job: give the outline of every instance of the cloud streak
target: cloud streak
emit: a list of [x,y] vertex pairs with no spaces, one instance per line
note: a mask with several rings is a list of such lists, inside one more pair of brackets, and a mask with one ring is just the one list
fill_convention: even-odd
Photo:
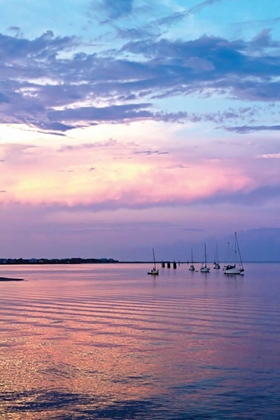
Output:
[[262,206],[270,202],[274,202],[279,200],[280,196],[280,185],[265,185],[255,188],[249,189],[242,189],[239,191],[231,192],[228,194],[215,194],[209,199],[203,200],[204,203],[214,203],[216,204],[221,203],[225,203],[244,206],[251,206],[255,205]]
[[174,13],[167,17],[161,19],[157,21],[158,26],[159,25],[170,25],[175,24],[181,21],[187,17],[195,14],[198,13],[206,7],[222,1],[223,0],[206,0],[188,9]]
[[280,129],[280,125],[274,125],[272,126],[249,126],[229,127],[222,127],[226,130],[230,132],[235,132],[239,134],[244,134],[261,131],[279,131]]

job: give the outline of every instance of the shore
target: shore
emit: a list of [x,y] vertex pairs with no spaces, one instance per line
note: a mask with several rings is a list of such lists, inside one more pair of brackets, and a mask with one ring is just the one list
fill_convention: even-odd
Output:
[[1,277],[0,277],[0,282],[4,282],[15,281],[24,281],[24,279],[18,278]]

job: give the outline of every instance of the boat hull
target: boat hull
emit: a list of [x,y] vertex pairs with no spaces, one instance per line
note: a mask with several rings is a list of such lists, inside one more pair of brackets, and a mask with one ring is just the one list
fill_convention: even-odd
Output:
[[243,275],[244,273],[244,269],[232,268],[230,269],[226,269],[224,270],[224,274],[231,275],[229,274],[239,275]]
[[151,271],[146,274],[150,275],[159,275],[159,270],[157,269],[152,269]]

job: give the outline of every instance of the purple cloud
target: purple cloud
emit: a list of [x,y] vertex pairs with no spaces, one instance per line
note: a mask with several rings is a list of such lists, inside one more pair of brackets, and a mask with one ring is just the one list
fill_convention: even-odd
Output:
[[133,152],[133,154],[138,155],[148,155],[146,156],[155,155],[165,155],[170,153],[168,152],[159,151],[155,150],[157,151],[148,150],[144,150],[142,151],[137,151]]
[[278,185],[267,185],[256,188],[250,191],[245,191],[241,190],[236,192],[232,192],[229,194],[217,194],[209,198],[204,199],[199,201],[201,203],[216,204],[223,203],[227,203],[237,205],[249,206],[254,205],[262,206],[270,201],[280,198],[280,184]]
[[183,228],[181,229],[185,231],[196,232],[203,232],[204,230],[203,229],[195,228]]
[[247,126],[227,127],[223,127],[226,131],[233,132],[235,132],[239,134],[245,134],[253,132],[262,131],[279,131],[280,129],[280,125],[275,125],[271,126]]
[[[271,33],[271,29],[265,28],[267,29],[264,29],[259,33],[252,39],[252,44],[255,44],[259,46],[260,47],[268,47],[279,48],[280,44],[280,42],[278,41],[272,41],[270,33]],[[280,18],[277,19],[280,20]]]
[[[278,79],[280,63],[279,43],[271,40],[269,32],[265,31],[251,41],[230,41],[217,37],[204,36],[192,41],[185,41],[161,39],[157,41],[152,38],[127,42],[121,49],[89,54],[82,51],[83,46],[73,37],[55,37],[51,31],[47,31],[41,36],[33,40],[0,35],[1,69],[1,87],[0,96],[1,110],[0,123],[25,124],[51,132],[63,133],[74,128],[110,122],[135,121],[139,119],[150,119],[164,121],[212,121],[220,124],[230,119],[241,119],[245,116],[238,110],[229,110],[223,113],[201,114],[191,114],[184,112],[172,113],[154,110],[153,100],[181,95],[197,95],[201,97],[209,97],[213,94],[241,100],[249,100],[261,103],[275,102],[280,100],[280,83]],[[238,127],[227,130],[246,133],[246,128]],[[109,105],[102,107],[87,104],[96,104],[100,100]],[[203,7],[212,3],[206,1],[197,6]],[[250,108],[251,117],[256,110]]]

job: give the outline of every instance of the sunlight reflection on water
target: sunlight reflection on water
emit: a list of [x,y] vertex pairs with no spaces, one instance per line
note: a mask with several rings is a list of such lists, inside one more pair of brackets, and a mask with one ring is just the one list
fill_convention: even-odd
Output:
[[175,270],[162,269],[158,279],[145,275],[150,267],[145,265],[109,265],[1,267],[1,275],[25,277],[26,281],[19,283],[0,283],[0,344],[1,390],[0,415],[10,419],[85,419],[90,418],[127,419],[216,419],[231,418],[254,419],[279,419],[280,369],[279,345],[280,341],[280,298],[279,265],[250,264],[244,277],[225,277],[222,272],[211,272],[207,275],[189,272],[186,264]]

